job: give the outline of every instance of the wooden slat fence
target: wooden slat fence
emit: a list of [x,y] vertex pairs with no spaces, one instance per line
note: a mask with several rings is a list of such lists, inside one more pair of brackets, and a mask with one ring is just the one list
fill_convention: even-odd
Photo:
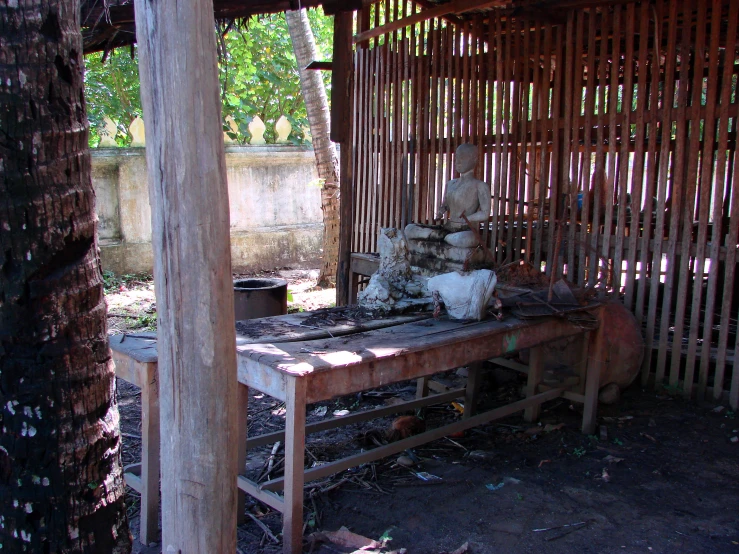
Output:
[[[521,16],[498,10],[428,20],[358,44],[355,54],[353,123],[354,211],[352,251],[374,253],[380,227],[432,222],[446,183],[453,175],[454,149],[465,141],[479,146],[478,176],[491,184],[493,202],[490,223],[484,234],[499,264],[522,260],[583,286],[595,287],[601,295],[618,296],[642,324],[648,346],[641,380],[681,390],[687,396],[726,400],[739,409],[739,371],[732,370],[738,355],[739,288],[735,283],[739,229],[739,171],[736,167],[739,1],[655,0],[648,2],[613,2],[559,10],[554,21],[522,9]],[[360,13],[357,29],[366,30],[422,11],[422,5],[401,0],[385,0]]]

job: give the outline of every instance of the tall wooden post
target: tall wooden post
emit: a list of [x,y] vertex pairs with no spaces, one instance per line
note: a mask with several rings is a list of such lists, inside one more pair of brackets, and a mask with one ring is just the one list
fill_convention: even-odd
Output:
[[218,82],[212,0],[173,2],[135,1],[135,9],[150,196],[152,210],[158,328],[159,381],[161,420],[162,552],[201,553],[236,552],[237,388],[234,315],[229,234],[229,210]]
[[337,291],[336,305],[348,305],[350,297],[350,287],[349,278],[351,258],[352,216],[353,205],[352,176],[352,152],[353,146],[351,141],[352,129],[351,105],[353,49],[352,44],[353,11],[341,11],[335,14],[332,73],[331,140],[340,143],[340,221],[339,258],[336,281]]

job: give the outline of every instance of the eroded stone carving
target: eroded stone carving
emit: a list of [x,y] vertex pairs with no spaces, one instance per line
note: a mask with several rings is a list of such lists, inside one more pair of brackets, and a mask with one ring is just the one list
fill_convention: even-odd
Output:
[[490,270],[483,269],[463,273],[451,272],[430,278],[427,285],[430,292],[438,292],[451,319],[462,320],[475,320],[480,321],[485,318],[487,308],[493,294],[497,281],[495,273]]
[[[407,254],[407,244],[403,232],[394,228],[381,228],[378,240],[378,250],[380,257],[380,266],[377,272],[373,274],[366,289],[358,294],[358,304],[385,312],[395,311],[399,312],[414,305],[425,305],[429,303],[428,294],[424,278],[412,273]],[[414,303],[412,299],[422,299]]]
[[440,225],[409,224],[405,230],[412,265],[419,267],[425,273],[430,275],[482,265],[486,259],[484,249],[479,248],[478,238],[469,226],[475,226],[479,229],[480,224],[487,224],[491,209],[490,185],[474,177],[474,170],[478,160],[478,150],[473,144],[462,144],[457,148],[455,156],[455,168],[459,175],[458,179],[453,179],[447,183],[443,199],[436,215],[437,220],[446,217],[446,221]]

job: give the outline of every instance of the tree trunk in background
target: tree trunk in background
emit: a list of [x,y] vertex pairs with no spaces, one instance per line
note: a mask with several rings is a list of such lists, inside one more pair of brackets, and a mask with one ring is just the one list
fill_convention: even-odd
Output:
[[98,250],[83,82],[83,63],[78,2],[21,0],[5,3],[0,12],[0,189],[0,427],[0,540],[3,552],[130,552],[131,538],[128,530],[120,456],[119,416],[115,398],[114,370],[107,340],[106,308]]
[[301,89],[305,101],[319,176],[322,181],[321,198],[324,225],[323,240],[323,260],[318,282],[319,286],[335,285],[338,263],[339,247],[339,164],[336,150],[330,139],[330,115],[327,97],[320,71],[304,69],[310,62],[316,59],[316,50],[314,38],[305,9],[294,11],[286,11],[286,19],[299,69]]

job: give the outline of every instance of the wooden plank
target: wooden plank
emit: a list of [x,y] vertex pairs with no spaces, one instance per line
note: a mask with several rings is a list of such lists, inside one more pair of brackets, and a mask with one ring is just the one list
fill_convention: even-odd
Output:
[[[427,406],[445,403],[463,397],[466,393],[466,389],[462,388],[430,396],[426,394],[414,400],[404,402],[390,406],[385,406],[348,415],[316,422],[306,425],[306,435],[363,422],[405,411],[413,410]],[[247,441],[247,448],[251,449],[284,440],[285,431],[283,430],[257,436]]]
[[[536,395],[537,389],[543,378],[544,362],[543,353],[541,347],[530,348],[530,356],[528,374],[526,389],[526,397],[529,398]],[[526,409],[524,415],[524,420],[528,422],[534,422],[539,419],[541,404],[533,404]]]
[[[404,28],[403,33],[403,45],[401,59],[403,70],[402,111],[402,117],[401,121],[402,129],[402,186],[403,186],[401,208],[401,220],[403,228],[413,220],[410,216],[409,201],[413,184],[410,175],[410,153],[408,149],[410,133],[411,88],[410,77],[410,45],[409,39],[406,36],[406,31]],[[406,13],[407,3],[403,1],[402,16],[404,17]]]
[[578,194],[584,187],[581,181],[582,177],[580,154],[578,146],[581,121],[581,109],[583,97],[583,57],[580,53],[584,43],[583,33],[585,11],[579,10],[575,15],[575,48],[573,52],[574,62],[574,71],[572,84],[574,101],[571,110],[572,131],[570,138],[570,181],[568,189],[569,194],[568,201],[569,208],[567,229],[569,238],[566,254],[562,259],[567,259],[568,266],[567,271],[567,277],[572,283],[577,283],[576,266],[576,244],[574,239],[578,218]]
[[530,55],[529,43],[531,39],[529,26],[521,19],[522,58],[519,62],[520,69],[519,78],[521,80],[520,103],[518,110],[520,114],[520,132],[517,151],[518,159],[514,161],[518,164],[517,174],[518,186],[516,201],[515,233],[512,260],[520,260],[525,247],[522,242],[524,233],[529,234],[524,228],[524,214],[526,202],[528,198],[527,183],[527,137],[530,103],[532,102],[529,81],[524,77],[531,72],[529,67]]
[[[420,180],[418,186],[418,221],[422,223],[429,223],[429,184],[428,180],[429,170],[429,163],[428,154],[429,142],[425,140],[419,140],[416,145],[418,152]],[[428,136],[429,123],[430,93],[429,87],[430,73],[430,68],[428,63],[418,60],[420,64],[420,86],[418,87],[419,101],[418,105],[419,113],[417,133],[417,138]],[[431,21],[424,21],[419,24],[419,48],[421,55],[429,56],[432,45],[429,41]]]
[[[358,390],[380,387],[399,380],[413,379],[476,361],[509,353],[548,341],[580,334],[582,330],[564,321],[548,320],[540,322],[516,323],[512,319],[502,323],[488,321],[462,327],[447,321],[430,321],[393,327],[392,331],[382,330],[367,332],[359,336],[275,345],[250,345],[239,351],[239,381],[283,400],[286,394],[280,391],[280,380],[298,373],[310,377],[311,382],[307,402],[316,402],[344,393],[345,383],[349,382]],[[382,364],[383,372],[372,370],[378,363]]]
[[[598,70],[595,63],[597,18],[596,10],[592,9],[587,12],[588,18],[587,32],[588,54],[585,66],[587,71],[587,79],[585,85],[584,116],[582,123],[584,130],[584,148],[582,165],[580,171],[581,176],[582,204],[580,219],[582,228],[588,230],[593,234],[598,222],[592,219],[591,208],[591,202],[593,195],[591,176],[592,154],[592,138],[593,124],[592,120],[595,110],[595,102],[597,91]],[[597,258],[588,249],[587,238],[572,244],[572,249],[579,245],[577,284],[584,287],[589,280],[586,276],[591,260]]]
[[[672,226],[672,221],[665,221],[666,209],[670,184],[668,180],[668,172],[670,165],[669,137],[672,132],[673,110],[675,86],[675,70],[677,62],[676,50],[677,46],[678,12],[678,2],[670,2],[667,23],[667,51],[663,73],[664,77],[664,86],[660,105],[663,111],[663,119],[659,130],[661,141],[658,176],[657,204],[655,226],[655,246],[653,250],[652,261],[653,271],[650,282],[649,306],[647,314],[646,345],[654,344],[655,327],[660,326],[660,335],[655,372],[655,382],[658,386],[664,380],[667,343],[667,329],[670,318],[670,312],[663,309],[660,322],[657,321],[658,293],[661,285],[662,243],[666,223],[668,228]],[[645,357],[642,368],[642,384],[647,383],[651,369],[651,353]]]
[[[485,93],[481,101],[485,111],[483,133],[487,136],[494,136],[495,131],[493,126],[495,109],[495,54],[493,46],[494,42],[491,37],[494,27],[494,21],[490,17],[480,33],[483,52],[480,57],[485,57],[485,68],[483,72],[485,84]],[[484,144],[485,162],[484,181],[490,186],[491,194],[491,216],[495,200],[495,191],[494,164],[496,155],[491,144],[485,143],[484,139],[478,139],[480,143]],[[491,243],[490,225],[485,224],[483,228],[482,236],[483,244],[487,245],[493,254],[494,261],[495,245]],[[484,51],[487,50],[486,57]]]
[[352,50],[351,35],[353,28],[353,16],[351,12],[342,12],[334,16],[333,37],[333,54],[331,84],[330,138],[334,142],[343,143],[348,140],[351,128],[349,115],[350,105],[350,92],[351,88],[350,75],[352,63]]
[[[420,81],[419,54],[422,39],[418,26],[414,24],[411,28],[411,47],[410,54],[412,91],[410,97],[410,119],[409,138],[412,150],[409,159],[409,184],[412,191],[411,197],[409,222],[420,223],[419,214],[419,192],[420,188],[419,179],[419,155],[417,150],[419,141],[419,104],[422,85]],[[416,12],[417,6],[412,2],[411,16]]]
[[[640,265],[641,269],[638,281],[636,305],[634,312],[638,322],[643,322],[646,303],[647,285],[656,268],[657,273],[661,272],[660,265],[651,264],[649,259],[648,244],[653,237],[652,232],[654,221],[654,212],[658,209],[655,203],[658,193],[658,182],[660,153],[657,146],[658,130],[658,125],[657,121],[648,122],[647,167],[647,189],[645,195],[644,215],[642,229]],[[653,109],[659,105],[660,74],[660,57],[656,55],[660,47],[657,40],[654,45],[655,55],[648,61],[649,73],[648,79],[650,85],[649,100],[649,108]],[[662,37],[662,22],[661,15],[664,9],[662,0],[658,0],[654,10],[657,20],[654,24],[655,34]],[[642,372],[642,380],[648,379],[649,369]],[[652,357],[645,355],[644,360]]]
[[[676,257],[677,243],[681,229],[680,220],[682,202],[687,190],[685,175],[687,141],[689,134],[689,123],[686,117],[686,108],[689,99],[690,75],[690,55],[680,57],[680,78],[679,83],[676,122],[676,149],[673,157],[674,164],[670,171],[673,176],[671,195],[671,212],[668,245],[665,250],[668,263],[664,286],[662,317],[660,324],[660,346],[657,371],[659,376],[666,361],[668,342],[668,330],[673,321],[664,315],[670,313],[675,279],[675,272],[679,270],[679,263],[687,264],[689,260],[685,257]],[[680,361],[673,355],[669,377],[669,385],[677,386],[679,379]],[[687,52],[686,48],[690,48],[690,32],[682,32],[681,51]],[[684,13],[692,13],[694,4],[689,0],[684,0]],[[678,337],[678,341],[682,341],[682,322],[680,331],[672,336]],[[678,317],[676,313],[674,322],[677,323]],[[684,310],[679,319],[684,317]]]
[[432,131],[438,140],[439,150],[435,155],[434,198],[432,205],[431,220],[436,221],[436,213],[443,197],[444,181],[444,147],[446,114],[445,110],[447,89],[447,78],[448,69],[446,62],[449,49],[449,39],[448,27],[438,29],[439,43],[435,49],[437,53],[435,64],[436,72],[435,83],[438,78],[437,92],[434,96],[437,100],[437,105],[432,118],[434,125]]
[[593,287],[599,284],[601,277],[607,277],[608,267],[602,267],[603,275],[601,275],[601,258],[598,248],[598,236],[601,224],[601,218],[605,218],[604,207],[607,194],[606,170],[607,164],[605,148],[605,118],[607,110],[607,97],[609,60],[609,41],[604,38],[611,30],[608,10],[603,10],[600,21],[600,46],[598,64],[598,102],[595,164],[593,182],[593,205],[592,228],[590,247],[591,257],[589,286]]
[[358,252],[367,252],[366,243],[366,216],[368,211],[367,194],[371,158],[369,150],[370,136],[369,114],[370,104],[369,94],[371,89],[368,66],[369,50],[361,47],[357,49],[358,71],[359,78],[357,86],[359,98],[359,103],[357,107],[358,119],[357,125],[359,140],[358,149],[360,153],[357,157],[356,206],[355,245],[353,251]]
[[[739,171],[735,164],[727,164],[726,145],[729,121],[728,110],[731,100],[731,65],[729,61],[729,52],[735,52],[737,40],[737,20],[739,20],[739,4],[735,3],[730,7],[725,54],[719,113],[719,147],[716,173],[719,179],[724,175],[728,165],[727,183],[731,183],[733,168],[733,183],[730,194],[725,195],[724,202],[730,198],[732,203],[725,213],[714,213],[714,233],[711,244],[720,245],[722,237],[716,233],[716,229],[723,229],[723,225],[715,225],[724,216],[729,215],[729,226],[726,242],[727,246],[737,244],[739,240],[739,202],[736,195],[739,190]],[[720,314],[718,349],[719,354],[715,367],[713,394],[714,400],[720,400],[724,389],[726,360],[732,303],[737,300],[732,297],[733,287],[724,286]],[[736,249],[728,248],[723,281],[724,284],[733,283],[736,276]],[[711,267],[720,268],[716,252],[712,250],[711,257]],[[732,370],[735,380],[739,371],[735,366]],[[711,325],[706,323],[706,341]],[[702,359],[706,357],[702,351]]]
[[[694,117],[690,122],[688,159],[685,181],[684,207],[680,218],[682,226],[683,246],[680,256],[681,263],[678,290],[683,295],[678,297],[674,326],[673,341],[683,341],[685,327],[685,316],[687,305],[687,291],[696,267],[691,268],[691,261],[686,238],[692,235],[692,226],[695,216],[695,205],[698,189],[700,153],[700,118]],[[704,60],[702,54],[705,50],[707,4],[701,1],[698,5],[696,36],[691,54],[693,74],[693,82],[689,93],[693,106],[701,103]],[[689,399],[693,394],[694,365],[686,364],[683,390],[685,397]],[[678,379],[682,358],[673,355],[671,367],[671,382]],[[694,348],[693,355],[689,351],[688,360],[694,359]],[[702,263],[702,258],[696,258],[698,264]],[[698,289],[698,303],[702,289]],[[677,215],[681,212],[672,212]],[[694,302],[693,309],[697,308]]]
[[357,34],[354,38],[355,43],[361,42],[372,38],[376,38],[399,29],[427,21],[433,18],[441,17],[450,14],[460,14],[471,10],[505,6],[507,0],[452,0],[451,2],[431,8],[428,8],[412,14],[398,20],[379,26],[367,31]]
[[598,318],[600,322],[598,329],[594,331],[595,336],[592,342],[592,350],[588,349],[587,375],[585,385],[585,397],[582,427],[582,433],[589,435],[594,433],[596,425],[596,418],[598,402],[598,396],[602,366],[606,361],[600,358],[606,351],[604,343],[605,339],[605,327],[602,316],[603,309],[598,309]]
[[[721,0],[714,0],[712,4],[712,16],[710,24],[709,61],[709,72],[706,90],[706,99],[707,116],[704,122],[704,134],[700,182],[698,245],[698,252],[694,282],[693,307],[689,340],[693,349],[697,347],[701,312],[700,303],[696,306],[696,301],[700,299],[700,292],[696,293],[696,289],[703,290],[704,261],[707,253],[708,229],[710,215],[713,210],[712,225],[713,229],[710,250],[713,271],[708,271],[708,286],[706,291],[703,342],[700,352],[701,358],[696,399],[700,402],[704,401],[709,375],[709,353],[712,339],[714,311],[718,269],[718,253],[722,237],[723,184],[715,183],[714,179],[723,178],[724,175],[714,174],[714,149],[717,132],[716,112],[720,101],[719,78],[718,70],[720,62],[719,40],[722,34],[715,31],[721,29]],[[695,365],[694,357],[696,350],[689,351],[686,363]],[[726,151],[726,137],[720,137],[724,139],[724,154]],[[724,134],[724,128],[719,130]],[[728,286],[733,288],[733,282]],[[728,84],[723,85],[728,88]]]
[[[630,206],[629,198],[630,156],[628,145],[628,141],[622,140],[618,168],[618,204],[616,228],[616,247],[613,259],[613,290],[620,291],[622,279],[622,264],[624,252],[624,244],[627,215],[629,207],[633,215],[634,210],[633,201]],[[635,19],[635,3],[626,5],[625,22],[625,50],[623,71],[624,75],[624,82],[622,92],[621,114],[624,120],[621,126],[630,132],[632,116],[634,61]]]
[[146,365],[147,375],[147,381],[141,388],[141,434],[142,440],[141,451],[142,455],[141,472],[141,509],[139,539],[141,543],[146,545],[159,540],[160,474],[160,415],[159,378],[157,364],[151,363]]
[[[247,457],[248,421],[248,399],[249,391],[248,387],[241,385],[237,385],[238,393],[238,397],[237,401],[238,405],[237,437],[236,435],[238,457],[237,460],[237,469],[239,473],[244,472],[246,467]],[[237,524],[240,525],[244,523],[246,510],[246,498],[243,492],[239,491],[237,505]]]
[[[467,419],[461,419],[454,423],[380,447],[344,458],[340,460],[305,470],[305,481],[310,482],[368,462],[383,458],[427,443],[448,436],[503,418],[524,410],[529,406],[542,403],[560,397],[565,391],[561,388],[556,388],[484,413],[473,416]],[[279,490],[283,485],[286,479],[278,478],[262,484],[262,490]]]
[[[212,1],[180,4],[136,0],[135,10],[143,113],[147,122],[146,139],[158,319],[161,435],[167,439],[161,442],[162,542],[168,550],[194,552],[234,552],[236,548],[236,504],[237,446],[233,436],[237,423],[237,400],[233,286],[229,234],[229,209]],[[198,76],[183,80],[182,75]]]
[[538,157],[537,140],[537,123],[541,101],[540,81],[542,70],[539,61],[541,57],[541,30],[539,26],[539,22],[535,22],[534,33],[534,44],[533,55],[534,61],[532,65],[533,77],[530,100],[532,113],[531,118],[531,129],[530,152],[524,163],[524,170],[527,181],[527,198],[528,204],[526,216],[526,236],[524,244],[525,255],[524,260],[529,263],[534,264],[533,245],[534,227],[534,214],[539,190],[537,184],[538,169],[537,164]]
[[377,237],[379,230],[381,191],[380,175],[381,153],[381,121],[383,109],[382,100],[382,73],[383,69],[381,59],[382,48],[376,47],[371,49],[374,67],[374,73],[372,82],[373,98],[373,110],[369,125],[372,131],[372,138],[371,179],[368,190],[370,210],[368,231],[368,252],[377,252]]
[[[390,106],[389,101],[390,75],[391,71],[390,64],[390,51],[389,36],[385,36],[385,42],[380,49],[378,48],[381,62],[379,91],[380,95],[378,121],[379,146],[378,155],[378,166],[379,171],[378,196],[377,200],[378,208],[375,232],[375,237],[379,236],[380,229],[388,227],[390,186],[389,179],[389,152]],[[387,15],[388,0],[384,0],[386,18]]]
[[[403,159],[402,155],[403,131],[402,122],[403,118],[402,109],[402,88],[403,66],[401,60],[403,45],[403,38],[396,32],[393,36],[393,67],[394,73],[392,90],[393,124],[392,174],[393,204],[391,210],[391,226],[400,229],[404,228],[402,220],[402,198],[403,188],[402,169]],[[398,20],[400,16],[399,9],[399,0],[394,0],[394,18]]]
[[545,203],[548,197],[550,180],[549,167],[550,160],[548,143],[549,139],[550,127],[547,122],[549,122],[551,82],[550,76],[552,64],[552,25],[548,23],[544,27],[544,38],[542,56],[543,67],[541,77],[540,112],[542,118],[540,147],[541,153],[541,159],[538,177],[539,182],[538,197],[538,219],[536,231],[536,243],[534,257],[534,267],[540,270],[543,259],[542,250],[544,241],[545,221]]
[[316,326],[311,324],[310,320],[316,317],[316,312],[309,311],[277,316],[268,317],[240,322],[240,333],[236,339],[237,348],[241,348],[245,345],[267,343],[277,344],[290,342],[312,340],[340,336],[427,319],[432,316],[427,313],[393,315],[388,317],[378,317],[364,321],[349,321],[345,323],[327,324]]
[[439,107],[439,94],[440,62],[443,58],[440,39],[441,32],[439,20],[434,19],[430,21],[431,35],[428,40],[431,48],[429,114],[429,126],[428,135],[432,140],[430,146],[427,183],[429,188],[427,206],[429,223],[433,223],[437,207],[440,203],[440,184],[437,179],[439,164],[437,158],[437,148],[439,136],[438,122],[440,118]]
[[[562,97],[564,69],[559,61],[565,59],[564,47],[565,31],[561,26],[556,27],[555,58],[556,64],[552,94],[552,118],[553,122],[552,135],[552,150],[549,177],[550,198],[548,236],[548,245],[554,245],[555,241],[556,220],[560,216],[559,212],[561,188],[560,168],[561,164],[562,140],[558,127],[562,111]],[[551,247],[547,252],[546,261],[546,274],[550,275],[557,272],[557,261]]]
[[133,464],[125,469],[130,469],[135,470],[133,471],[124,471],[124,478],[125,484],[133,489],[138,492],[140,492],[144,489],[143,487],[142,480],[140,474],[134,473],[136,471],[140,473],[140,464]]
[[116,366],[116,374],[127,381],[140,387],[144,385],[147,374],[146,363],[157,363],[156,332],[140,332],[138,333],[125,333],[118,335],[114,335],[109,338],[109,343]]
[[[617,159],[616,150],[617,146],[615,122],[618,110],[618,99],[620,58],[621,30],[622,11],[620,6],[616,5],[613,10],[612,27],[612,36],[610,57],[611,61],[609,69],[611,78],[608,93],[609,138],[608,143],[607,165],[608,169],[604,181],[604,193],[606,197],[605,215],[603,229],[605,237],[601,254],[606,259],[610,259],[610,238],[612,234],[613,222],[614,200],[617,178],[616,163]],[[611,261],[604,289],[612,287],[613,281],[613,273],[618,270]]]
[[482,370],[482,366],[481,362],[476,362],[469,365],[464,399],[464,404],[463,419],[467,419],[471,417],[475,414],[478,400],[478,391],[480,379],[480,374]]
[[521,89],[522,83],[519,82],[520,67],[522,55],[521,21],[517,18],[510,23],[513,35],[509,45],[510,46],[508,60],[510,64],[511,88],[512,96],[505,95],[510,104],[508,109],[509,117],[507,121],[512,131],[509,135],[513,147],[508,150],[508,157],[506,165],[508,169],[506,191],[507,200],[506,213],[507,227],[505,237],[505,260],[509,261],[515,259],[514,235],[516,212],[516,199],[518,188],[518,145],[521,139],[519,135],[519,123],[522,111],[521,102]]
[[[631,219],[628,223],[629,235],[627,240],[629,248],[625,256],[627,266],[624,287],[624,305],[633,312],[635,311],[634,302],[637,270],[636,253],[641,227],[643,181],[644,181],[646,131],[645,114],[647,108],[648,96],[648,41],[639,39],[639,47],[637,57],[637,73],[635,79],[635,86],[637,87],[635,125],[635,151],[631,165],[632,178],[631,187]],[[645,37],[649,35],[651,7],[648,3],[643,3],[640,8],[638,19],[640,23],[639,32],[639,37]],[[640,276],[645,279],[645,273]],[[640,324],[642,319],[637,318]]]
[[285,503],[283,499],[273,492],[264,490],[257,484],[241,475],[237,476],[237,487],[241,490],[268,506],[277,511],[283,513],[285,509]]
[[[445,148],[445,183],[453,178],[452,158],[452,149],[453,151],[452,137],[455,129],[453,116],[455,103],[454,62],[455,42],[458,26],[447,26],[447,39],[446,44],[447,56],[446,65],[447,91],[445,120],[446,134],[444,142]],[[443,199],[444,189],[442,189],[442,197]]]
[[292,376],[288,382],[286,404],[285,455],[285,463],[284,480],[285,484],[283,522],[283,553],[288,554],[302,554],[303,509],[304,463],[305,437],[306,403],[306,390],[307,380]]
[[[496,110],[495,114],[496,128],[495,161],[495,175],[493,181],[492,197],[493,201],[492,212],[492,223],[490,243],[491,250],[496,254],[495,258],[496,264],[500,265],[504,255],[503,248],[501,248],[503,224],[504,219],[503,186],[505,180],[503,176],[504,160],[505,155],[500,137],[507,139],[504,135],[504,97],[506,93],[508,81],[504,78],[497,78],[495,94],[496,98]],[[496,76],[505,75],[504,53],[502,29],[502,23],[500,17],[495,14],[495,38]],[[489,36],[489,43],[492,44],[492,37]]]
[[[335,70],[331,75],[343,80],[343,85],[332,88],[332,119],[334,115],[334,100],[338,100],[341,104],[336,108],[343,118],[343,123],[336,122],[337,134],[332,136],[332,141],[341,142],[340,154],[339,195],[339,256],[336,279],[336,304],[340,306],[349,304],[350,287],[349,278],[351,259],[353,228],[353,164],[354,144],[351,140],[354,122],[353,97],[353,54],[351,46],[351,36],[353,24],[353,16],[351,12],[341,12],[335,16],[334,35],[334,53],[338,48],[347,52],[342,55],[334,54]],[[333,134],[335,128],[333,120],[330,128]],[[343,130],[339,131],[338,125],[342,125]]]
[[567,212],[572,203],[573,190],[572,167],[572,156],[575,151],[573,144],[573,111],[575,102],[574,93],[575,67],[580,56],[575,56],[575,42],[576,12],[570,10],[567,15],[567,19],[564,49],[563,87],[564,91],[563,104],[563,115],[564,120],[561,159],[558,177],[559,183],[558,196],[552,198],[550,208],[551,220],[555,221],[556,237],[552,242],[554,251],[552,255],[553,261],[551,277],[563,275],[567,251],[562,249],[562,242],[563,230],[567,228]]

